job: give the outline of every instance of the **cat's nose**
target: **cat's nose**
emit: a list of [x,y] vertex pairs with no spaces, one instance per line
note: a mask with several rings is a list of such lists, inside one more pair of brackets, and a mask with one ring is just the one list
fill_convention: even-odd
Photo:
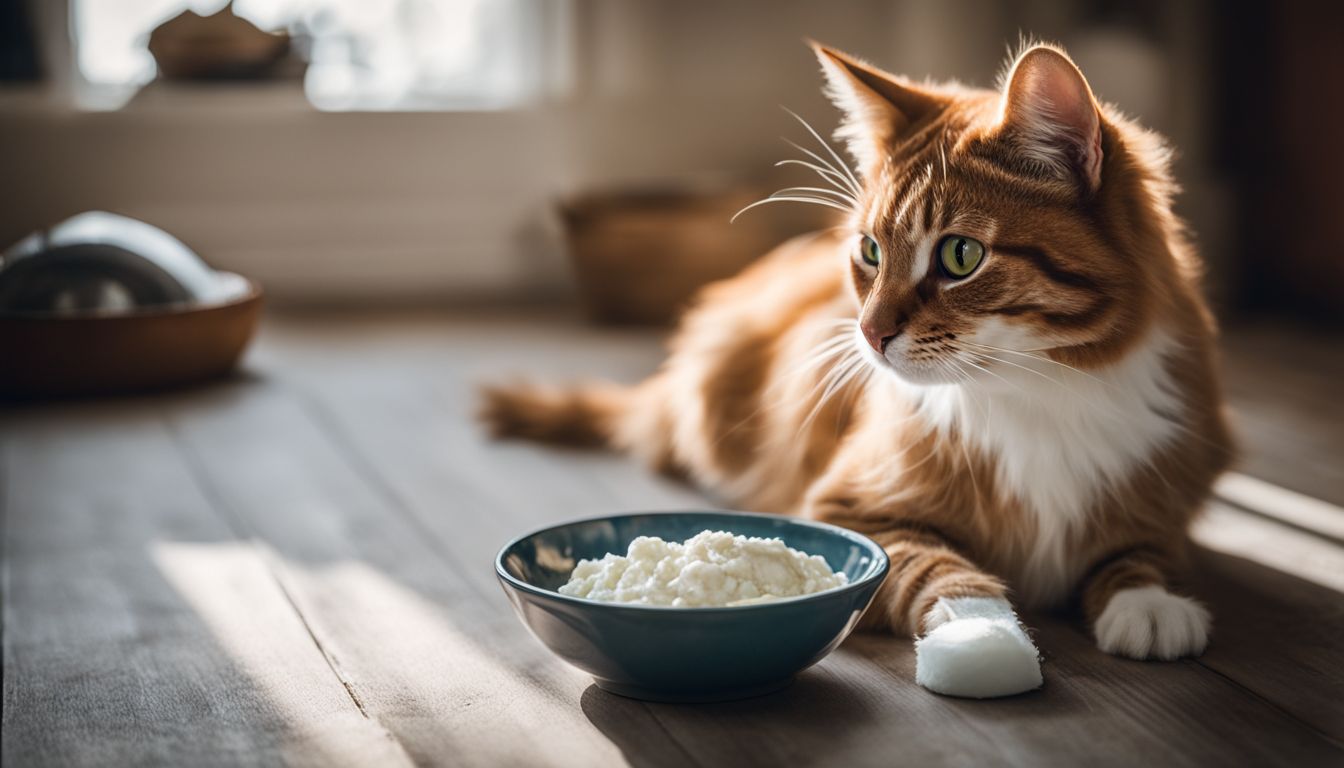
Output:
[[886,346],[900,333],[900,328],[887,324],[879,325],[869,321],[865,321],[860,324],[861,331],[869,344],[879,355],[884,355]]

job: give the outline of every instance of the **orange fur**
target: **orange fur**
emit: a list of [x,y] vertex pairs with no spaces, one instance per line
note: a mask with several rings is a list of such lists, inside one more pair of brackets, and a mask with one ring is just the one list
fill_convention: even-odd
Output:
[[[1167,585],[1180,571],[1188,525],[1231,455],[1214,360],[1214,325],[1198,290],[1198,262],[1172,212],[1166,152],[1155,137],[1092,98],[1081,76],[1057,49],[1036,46],[1019,57],[1002,92],[912,84],[828,49],[817,48],[864,180],[846,229],[788,242],[738,276],[708,287],[685,317],[661,371],[628,391],[492,389],[484,416],[497,434],[607,442],[726,494],[746,508],[813,517],[874,535],[891,555],[893,570],[865,621],[900,632],[921,632],[921,621],[939,597],[1006,595],[1037,605],[1079,604],[1094,623],[1120,589]],[[949,232],[983,241],[988,256],[973,277],[955,282],[937,269],[935,246]],[[1097,399],[1096,428],[1051,421],[1052,402],[1078,409],[1086,423],[1092,398]],[[900,349],[868,350],[863,340],[832,341],[861,323]],[[871,235],[884,254],[872,268],[855,255],[858,234]],[[1040,432],[1019,414],[1039,407]],[[1107,422],[1105,409],[1133,408]],[[1021,464],[1037,451],[1045,463]]]
[[627,411],[627,392],[622,388],[597,382],[575,387],[562,388],[519,381],[511,385],[491,385],[481,388],[482,402],[478,414],[479,419],[490,426],[494,437],[517,437],[542,442],[582,446],[601,446],[610,443],[617,423]]

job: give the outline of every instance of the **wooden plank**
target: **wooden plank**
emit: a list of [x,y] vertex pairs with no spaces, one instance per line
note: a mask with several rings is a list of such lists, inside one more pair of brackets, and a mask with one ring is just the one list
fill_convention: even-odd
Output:
[[[415,350],[415,360],[434,375],[408,376],[395,360],[379,358],[380,373],[342,376],[313,375],[325,367],[309,347],[304,371],[285,371],[305,379],[330,433],[398,495],[451,558],[477,564],[472,572],[493,583],[489,558],[510,536],[547,522],[638,507],[696,508],[710,505],[703,497],[682,485],[651,476],[628,461],[600,453],[545,450],[530,445],[489,443],[469,421],[471,381],[489,374],[490,364],[510,365],[493,349],[474,356],[448,344]],[[862,656],[841,654],[816,667],[782,695],[741,704],[748,718],[710,725],[728,728],[723,737],[698,744],[702,733],[689,733],[676,719],[694,716],[698,708],[661,707],[605,694],[578,674],[578,693],[571,700],[632,764],[716,765],[731,760],[752,764],[836,756],[858,764],[887,764],[896,752],[939,759],[955,753],[990,762],[995,754],[990,744],[959,740],[917,747],[915,724],[927,731],[940,725],[936,718],[904,717],[905,729],[894,728],[881,712],[898,710],[898,697],[923,694],[918,688],[894,687]],[[559,372],[607,370],[615,375],[630,373],[623,340],[598,335],[582,337],[538,331],[551,355],[547,363]],[[497,643],[512,636],[536,645],[514,619],[502,597],[492,602],[501,618]],[[564,666],[538,647],[540,668]],[[841,730],[854,735],[842,750],[834,735]],[[447,506],[445,499],[470,500],[464,509]],[[454,338],[453,328],[438,337]]]
[[304,765],[405,764],[405,759],[388,735],[364,717],[330,670],[255,547],[239,541],[199,494],[153,409],[143,402],[100,406],[66,406],[3,414],[0,460],[4,467],[4,661],[3,762],[7,765],[239,765],[289,763]]
[[596,331],[520,317],[477,323],[430,317],[271,325],[256,360],[265,376],[159,400],[48,409],[6,417],[0,437],[0,503],[8,506],[4,544],[4,763],[245,763],[614,764],[1016,764],[1332,765],[1341,763],[1338,653],[1341,622],[1338,591],[1280,573],[1297,560],[1298,572],[1324,586],[1339,550],[1279,537],[1215,509],[1206,541],[1268,553],[1273,570],[1218,553],[1200,553],[1200,590],[1218,617],[1214,644],[1202,660],[1152,665],[1105,657],[1075,625],[1053,617],[1029,617],[1047,657],[1045,690],[1005,701],[971,702],[936,697],[915,686],[909,641],[861,634],[775,697],[703,707],[650,705],[605,694],[543,650],[517,623],[494,582],[490,560],[504,540],[526,528],[572,517],[634,508],[706,506],[713,502],[616,457],[485,441],[470,421],[472,382],[519,370],[543,376],[641,375],[660,358],[652,334]]
[[[1244,558],[1335,592],[1344,594],[1344,548],[1327,539],[1279,524],[1263,516],[1248,513],[1216,501],[1209,506],[1192,527],[1192,537],[1198,543],[1210,549]],[[1307,595],[1308,590],[1303,592],[1305,603],[1315,602]],[[1289,593],[1288,602],[1293,599],[1295,593]]]
[[1337,545],[1344,545],[1344,509],[1328,502],[1310,497],[1241,473],[1229,472],[1220,478],[1214,492],[1222,501],[1246,511],[1261,515],[1327,539]]
[[1210,607],[1215,618],[1213,641],[1200,663],[1304,721],[1339,744],[1344,744],[1344,667],[1341,639],[1344,635],[1344,550],[1326,541],[1231,508],[1215,505],[1196,528],[1197,538],[1206,548],[1197,551],[1192,588]]
[[[432,546],[440,532],[421,529],[400,513],[397,498],[374,486],[337,450],[290,391],[258,382],[167,403],[170,421],[214,496],[274,551],[275,570],[332,664],[372,718],[386,726],[417,763],[461,765],[541,765],[615,762],[620,754],[572,705],[587,681],[575,671],[552,663],[544,649],[517,632],[489,568],[489,555],[463,562],[443,559]],[[438,500],[438,511],[469,523],[471,510],[459,488]]]
[[[935,697],[913,685],[913,657],[908,640],[859,636],[780,696],[708,707],[645,705],[586,689],[580,702],[587,717],[620,746],[630,762],[679,760],[683,752],[697,764],[842,761],[847,764],[889,764],[894,756],[914,762],[1009,762],[1022,765],[1094,763],[1121,766],[1138,760],[1183,765],[1210,765],[1247,760],[1272,765],[1310,765],[1338,761],[1344,754],[1315,730],[1200,663],[1147,664],[1104,656],[1077,626],[1047,617],[1033,617],[1047,660],[1047,687],[1041,693],[1002,702],[966,702]],[[470,379],[518,364],[555,373],[602,370],[603,339],[578,332],[568,339],[546,332],[547,359],[540,363],[526,351],[493,351],[475,359],[449,344],[418,350],[416,364],[436,377],[416,382],[387,357],[378,375],[303,377],[336,439],[400,498],[451,558],[480,563],[512,533],[551,521],[631,507],[692,503],[696,500],[611,458],[511,444],[491,445],[483,441],[468,419]],[[444,508],[443,499],[468,497],[490,512],[466,520]],[[1226,637],[1238,638],[1232,617],[1220,620]],[[666,735],[652,728],[645,711]]]
[[[691,708],[654,705],[649,707],[700,764],[848,764],[860,765],[923,764],[1096,765],[1336,765],[1342,753],[1294,720],[1190,662],[1151,664],[1104,656],[1072,625],[1057,619],[1031,618],[1047,658],[1045,689],[1007,700],[969,701],[934,696],[912,684],[914,653],[908,641],[874,634],[857,635],[787,692],[757,700]],[[618,740],[620,720],[613,714],[589,711],[589,699],[605,696],[592,690],[584,698],[585,712]],[[607,697],[611,707],[633,709],[635,705]]]
[[1338,395],[1338,384],[1344,377],[1344,362],[1338,332],[1300,326],[1260,324],[1228,327],[1222,337],[1225,392],[1232,406],[1233,426],[1243,446],[1238,468],[1240,472],[1336,505],[1344,504],[1344,403]]
[[[466,377],[459,375],[425,381],[395,373],[371,377],[321,378],[317,397],[334,434],[393,489],[451,559],[473,563],[482,580],[493,581],[489,559],[508,538],[527,528],[582,515],[600,514],[645,505],[656,508],[703,508],[710,503],[684,486],[651,476],[628,461],[600,453],[547,450],[524,444],[491,444],[470,424]],[[991,761],[996,753],[989,743],[960,740],[922,744],[915,737],[940,726],[939,718],[903,715],[899,729],[886,713],[900,711],[910,697],[928,696],[909,682],[896,687],[864,656],[842,654],[809,671],[797,685],[779,696],[708,708],[651,705],[602,693],[580,674],[570,700],[632,763],[717,765],[731,761],[751,765],[838,758],[859,765],[887,765],[896,752],[937,761],[954,754]],[[537,669],[565,667],[527,637],[501,597],[493,602],[498,616],[496,643],[520,637],[540,652]],[[595,352],[574,350],[567,364],[583,365]],[[445,499],[471,499],[467,508],[447,506]],[[842,729],[854,737],[838,743],[834,735]]]

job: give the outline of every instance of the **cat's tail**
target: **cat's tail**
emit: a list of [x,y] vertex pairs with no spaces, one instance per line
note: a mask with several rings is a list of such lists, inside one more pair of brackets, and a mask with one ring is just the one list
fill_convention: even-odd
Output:
[[566,386],[543,385],[531,382],[521,381],[507,384],[491,384],[482,387],[478,417],[494,438],[516,438],[548,443],[592,447],[611,447],[634,395],[633,389],[605,382],[588,382]]

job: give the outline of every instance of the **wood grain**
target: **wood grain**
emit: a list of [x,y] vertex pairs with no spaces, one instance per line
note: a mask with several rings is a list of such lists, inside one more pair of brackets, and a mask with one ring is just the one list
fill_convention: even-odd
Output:
[[[1336,744],[1344,746],[1344,665],[1341,661],[1341,640],[1344,636],[1344,602],[1340,592],[1266,566],[1245,557],[1206,550],[1197,553],[1194,588],[1215,615],[1215,633],[1209,650],[1197,661],[1324,734]],[[1336,556],[1336,573],[1344,572],[1344,556]]]
[[151,405],[141,403],[111,407],[69,407],[4,418],[2,447],[5,470],[3,755],[5,765],[214,765],[291,763],[318,765],[405,764],[395,744],[361,713],[316,650],[302,621],[272,578],[256,545],[239,540],[203,499]]
[[[1100,654],[1076,625],[1048,617],[1035,617],[1041,624],[1050,685],[1040,695],[1007,702],[954,702],[929,695],[912,684],[913,660],[908,641],[878,637],[855,638],[863,653],[841,652],[804,676],[808,686],[754,702],[691,708],[637,704],[590,689],[580,702],[585,712],[636,763],[644,760],[637,744],[666,740],[644,718],[642,709],[698,764],[775,762],[799,755],[823,755],[858,764],[885,764],[894,753],[922,762],[940,762],[954,754],[975,762],[1003,759],[1004,752],[976,751],[970,745],[994,744],[1022,764],[1095,762],[1128,765],[1135,753],[1164,764],[1209,764],[1253,757],[1268,764],[1314,764],[1338,755],[1336,748],[1307,726],[1195,662],[1150,665],[1116,659]],[[498,543],[527,525],[636,506],[695,503],[683,489],[664,487],[609,457],[510,444],[485,445],[466,419],[469,376],[447,363],[429,385],[380,377],[311,379],[309,392],[320,401],[331,428],[370,471],[403,493],[404,502],[455,551],[469,558],[493,536]],[[495,350],[486,356],[445,348],[443,360],[469,360],[477,369],[526,364],[554,375],[606,365],[618,376],[632,372],[602,359],[600,343],[564,344],[542,337],[552,357],[511,361],[526,354]],[[463,531],[455,516],[436,513],[440,500],[464,493],[499,512]],[[982,741],[924,742],[920,736],[940,729],[982,734]],[[406,406],[428,398],[417,385],[439,392],[442,406],[429,414]],[[1096,752],[1099,737],[1125,747],[1108,756]],[[872,718],[867,729],[862,714],[869,710],[901,714]],[[1202,708],[1208,716],[1188,717],[1191,706]],[[637,734],[623,740],[622,733],[633,727]],[[660,759],[680,752],[661,749]],[[837,742],[837,732],[856,736]]]
[[[490,766],[610,762],[615,750],[565,701],[575,697],[586,682],[571,670],[553,663],[496,604],[501,598],[487,565],[442,555],[439,540],[408,519],[395,498],[382,494],[331,444],[296,397],[266,384],[253,384],[169,407],[169,419],[221,505],[239,518],[240,525],[271,548],[279,577],[335,670],[372,719],[387,727],[417,763]],[[460,520],[466,509],[449,506],[444,511]]]
[[978,702],[936,697],[913,684],[914,655],[908,639],[859,634],[781,693],[759,699],[698,707],[648,704],[607,694],[553,657],[516,622],[494,579],[492,557],[506,540],[530,528],[573,517],[632,509],[712,507],[715,500],[614,456],[485,441],[471,421],[473,383],[526,370],[538,376],[636,378],[661,357],[653,334],[592,330],[555,318],[388,315],[272,323],[250,364],[252,374],[225,385],[146,400],[50,406],[0,414],[0,482],[4,482],[4,764],[187,764],[746,765],[1335,765],[1342,763],[1344,602],[1330,578],[1341,556],[1335,542],[1224,506],[1204,518],[1195,590],[1216,612],[1215,641],[1203,659],[1153,665],[1105,656],[1070,617],[1028,616],[1046,660],[1044,690],[1005,700]]

